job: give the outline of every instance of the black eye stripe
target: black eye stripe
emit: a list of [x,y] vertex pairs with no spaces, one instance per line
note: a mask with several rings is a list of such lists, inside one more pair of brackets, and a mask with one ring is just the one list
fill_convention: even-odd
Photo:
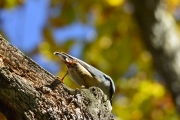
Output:
[[71,56],[65,53],[63,53],[66,57],[72,59],[76,59]]

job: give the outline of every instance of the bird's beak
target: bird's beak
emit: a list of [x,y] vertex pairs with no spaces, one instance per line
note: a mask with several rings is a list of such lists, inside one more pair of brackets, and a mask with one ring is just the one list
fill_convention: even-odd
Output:
[[54,52],[54,56],[55,55],[61,58],[61,60],[65,62],[67,59],[68,58],[69,58],[65,53],[61,52]]
[[69,67],[75,65],[77,62],[77,60],[71,56],[63,52],[54,52],[54,56],[55,55],[61,58],[62,61]]

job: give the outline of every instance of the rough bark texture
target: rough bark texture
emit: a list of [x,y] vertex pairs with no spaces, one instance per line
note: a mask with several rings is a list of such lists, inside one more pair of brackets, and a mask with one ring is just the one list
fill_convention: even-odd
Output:
[[176,24],[171,14],[166,10],[166,6],[163,4],[161,0],[131,0],[132,4],[133,4],[135,9],[134,14],[137,21],[140,27],[141,32],[142,30],[143,41],[152,55],[154,60],[154,64],[158,71],[162,76],[165,80],[167,84],[167,86],[172,93],[174,101],[176,104],[179,114],[180,112],[180,60],[180,39],[178,31],[176,27]]
[[55,77],[45,70],[39,66],[29,58],[26,56],[16,48],[11,45],[5,40],[0,36],[0,111],[6,116],[8,120],[69,120],[91,120],[89,119],[96,120],[109,120],[113,119],[111,112],[111,107],[110,103],[106,98],[102,91],[98,88],[94,87],[87,89],[77,90],[79,89],[73,90],[68,88]]

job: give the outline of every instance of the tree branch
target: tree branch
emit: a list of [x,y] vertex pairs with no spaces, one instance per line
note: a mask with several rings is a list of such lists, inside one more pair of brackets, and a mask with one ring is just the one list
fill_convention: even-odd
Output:
[[50,120],[70,119],[74,120],[76,119],[80,120],[93,119],[97,120],[100,119],[106,119],[110,120],[114,118],[111,113],[111,106],[109,101],[103,93],[99,88],[93,87],[87,89],[77,90],[79,89],[73,90],[68,88],[62,83],[54,76],[39,66],[32,60],[26,56],[16,48],[11,45],[5,40],[0,36],[0,110],[9,120],[13,119],[14,120],[33,120],[35,119],[42,120],[52,119]]
[[141,33],[142,33],[143,41],[152,55],[153,57],[155,67],[164,79],[166,83],[167,87],[171,92],[173,96],[173,98],[179,113],[180,113],[180,103],[179,105],[180,97],[180,56],[180,39],[179,35],[178,30],[176,27],[176,24],[172,16],[167,10],[165,4],[160,0],[131,0],[135,8],[135,10],[134,14],[137,21],[140,27]]

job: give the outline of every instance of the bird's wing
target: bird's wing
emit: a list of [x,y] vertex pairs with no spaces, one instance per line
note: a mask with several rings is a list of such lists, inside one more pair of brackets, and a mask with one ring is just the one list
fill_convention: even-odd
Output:
[[[106,74],[102,72],[96,68],[78,59],[79,63],[85,68],[88,70],[91,75],[100,81],[103,81],[100,79],[104,79],[104,76],[102,76]],[[77,58],[76,57],[76,59],[77,59]],[[93,69],[92,70],[92,68],[93,68]],[[94,74],[95,73],[97,74]]]
[[[92,76],[96,76],[93,74],[95,72],[90,68],[94,66],[91,66],[84,62],[78,59],[79,63],[85,68],[87,69]],[[76,57],[76,59],[77,59],[77,58]]]

